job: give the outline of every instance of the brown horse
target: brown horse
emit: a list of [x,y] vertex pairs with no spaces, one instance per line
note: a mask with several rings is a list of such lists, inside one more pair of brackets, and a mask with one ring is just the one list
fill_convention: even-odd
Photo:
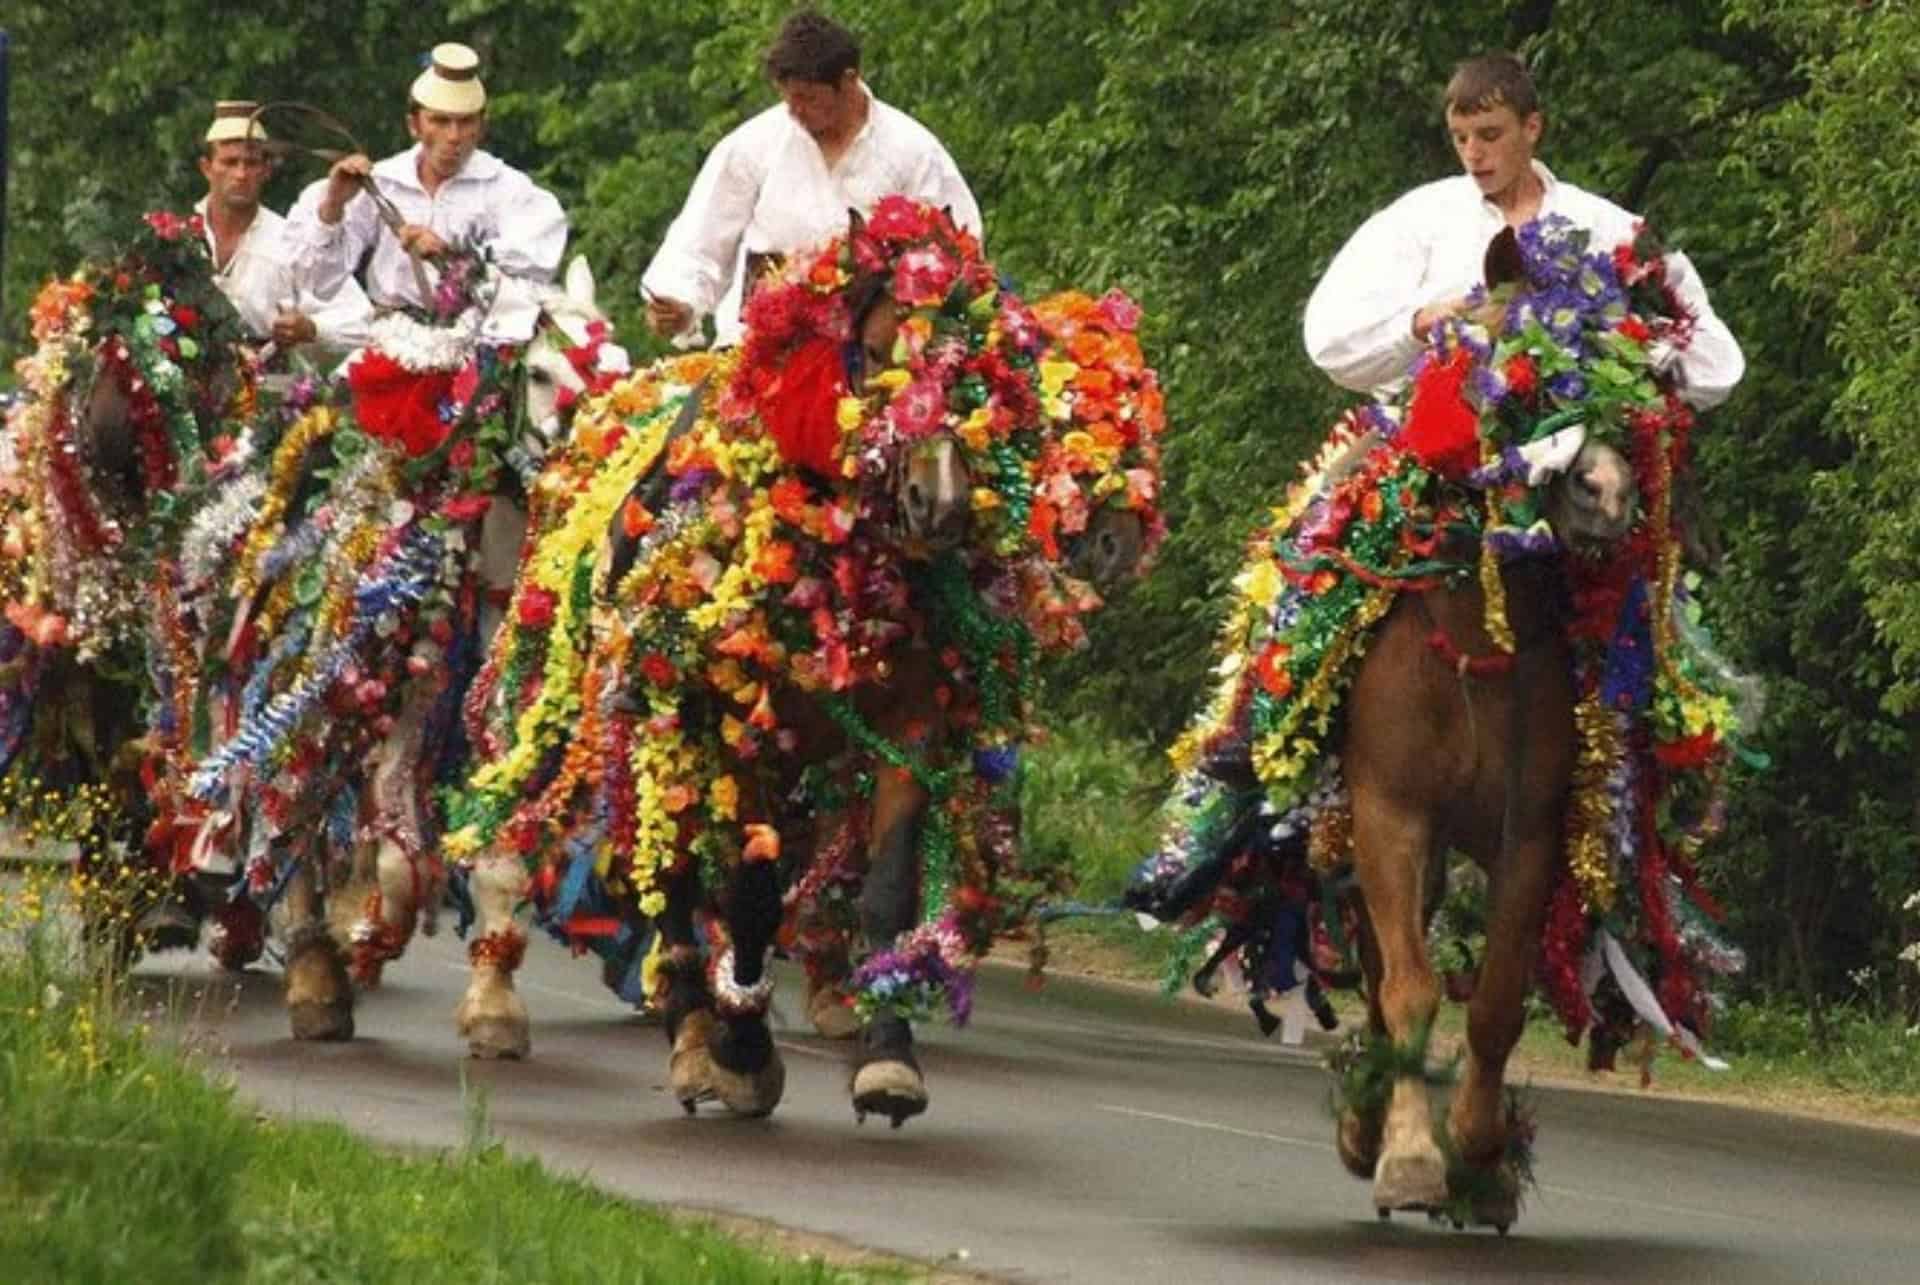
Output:
[[[1425,947],[1425,927],[1439,898],[1447,850],[1464,852],[1489,873],[1487,945],[1469,1008],[1465,1072],[1452,1101],[1447,1131],[1460,1164],[1495,1179],[1472,1187],[1474,1220],[1506,1230],[1517,1212],[1518,1186],[1502,1169],[1513,1125],[1502,1080],[1507,1058],[1522,1029],[1554,871],[1562,855],[1564,816],[1575,759],[1573,660],[1565,630],[1565,593],[1558,560],[1527,559],[1501,574],[1515,643],[1510,664],[1470,664],[1500,654],[1485,627],[1486,600],[1479,585],[1403,595],[1380,624],[1358,669],[1348,700],[1342,762],[1351,799],[1353,856],[1361,911],[1360,941],[1373,1034],[1389,1036],[1397,1052],[1390,1103],[1377,1110],[1344,1110],[1338,1125],[1338,1150],[1350,1171],[1373,1180],[1373,1199],[1383,1218],[1395,1208],[1437,1209],[1449,1203],[1448,1161],[1432,1131],[1425,1079],[1408,1051],[1422,1052],[1441,996]],[[1631,473],[1617,452],[1590,444],[1550,492],[1548,517],[1574,557],[1620,540],[1630,527],[1635,494]]]

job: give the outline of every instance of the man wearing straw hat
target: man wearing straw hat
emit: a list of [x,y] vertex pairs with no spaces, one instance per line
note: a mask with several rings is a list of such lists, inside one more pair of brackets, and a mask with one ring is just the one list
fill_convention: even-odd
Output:
[[[431,269],[416,273],[416,265],[456,246],[476,244],[487,251],[495,268],[507,276],[538,284],[553,280],[569,233],[567,217],[554,195],[479,146],[486,131],[486,100],[476,52],[461,43],[442,43],[432,50],[429,66],[413,81],[406,124],[416,146],[376,163],[357,153],[335,163],[326,181],[309,186],[292,217],[323,280],[345,277],[371,252],[366,271],[366,291],[378,307],[428,307],[420,286],[436,279]],[[370,182],[398,213],[400,226],[391,229],[361,186]],[[497,314],[489,328],[504,337],[525,337],[502,331]],[[530,331],[532,316],[518,318]]]
[[196,206],[203,219],[215,284],[232,304],[250,334],[287,352],[305,344],[316,362],[326,362],[365,342],[371,307],[357,283],[348,278],[325,291],[316,290],[286,219],[261,204],[261,192],[273,166],[266,148],[267,132],[254,116],[258,105],[249,101],[217,102],[213,119],[204,136],[199,166],[209,190]]

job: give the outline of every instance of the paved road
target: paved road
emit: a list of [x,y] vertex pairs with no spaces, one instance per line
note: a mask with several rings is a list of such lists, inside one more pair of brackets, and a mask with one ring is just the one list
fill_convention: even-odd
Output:
[[248,1097],[276,1113],[339,1118],[378,1140],[449,1147],[462,1137],[461,1078],[486,1086],[492,1128],[507,1145],[632,1197],[753,1215],[929,1261],[966,1250],[968,1267],[1022,1281],[1284,1282],[1369,1281],[1920,1282],[1920,1138],[1651,1098],[1538,1091],[1540,1189],[1510,1239],[1441,1229],[1417,1218],[1377,1224],[1364,1185],[1347,1177],[1333,1154],[1318,1054],[1264,1043],[1238,1014],[1062,978],[1029,995],[1013,970],[986,969],[972,1026],[927,1031],[922,1049],[934,1102],[930,1113],[895,1133],[876,1121],[856,1128],[846,1098],[845,1049],[786,1027],[779,1036],[790,1069],[786,1101],[770,1121],[685,1117],[664,1091],[665,1039],[600,992],[594,967],[536,943],[520,979],[535,1018],[534,1059],[523,1064],[470,1063],[450,1024],[466,968],[456,941],[421,941],[356,1014],[362,1038],[343,1046],[296,1045],[288,1036],[273,972],[215,981],[204,960],[162,956],[143,972],[189,983],[180,1008]]

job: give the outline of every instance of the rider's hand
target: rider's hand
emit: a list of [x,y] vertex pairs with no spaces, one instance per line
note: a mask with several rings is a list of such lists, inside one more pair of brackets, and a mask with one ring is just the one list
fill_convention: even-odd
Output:
[[359,193],[361,180],[370,175],[373,162],[364,153],[354,153],[340,159],[330,168],[327,188],[318,210],[320,221],[326,224],[337,224],[343,216],[346,205]]
[[1442,321],[1462,314],[1468,310],[1468,296],[1462,295],[1432,303],[1418,310],[1412,320],[1411,330],[1414,337],[1424,343],[1430,338],[1432,327]]
[[271,336],[275,344],[284,349],[313,341],[317,336],[317,327],[310,317],[295,311],[284,309],[277,313],[271,327]]
[[403,248],[420,258],[429,259],[442,255],[449,249],[447,242],[427,226],[415,224],[405,224],[399,230],[397,235]]
[[690,305],[675,299],[658,296],[648,296],[646,313],[648,328],[659,338],[669,338],[687,330],[694,320],[693,310]]

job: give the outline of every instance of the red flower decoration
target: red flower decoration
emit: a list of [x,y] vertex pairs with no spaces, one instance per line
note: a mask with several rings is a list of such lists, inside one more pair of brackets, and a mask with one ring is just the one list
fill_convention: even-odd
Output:
[[1262,689],[1275,699],[1284,699],[1293,691],[1293,678],[1285,666],[1291,654],[1291,648],[1281,643],[1269,643],[1261,652],[1255,663],[1255,678]]
[[1617,330],[1625,337],[1641,344],[1647,343],[1652,337],[1650,329],[1640,318],[1629,314],[1617,325]]
[[659,689],[671,689],[678,681],[679,677],[677,669],[664,654],[657,652],[650,652],[641,660],[641,673],[648,683]]
[[1472,353],[1464,347],[1455,349],[1444,361],[1429,362],[1417,378],[1399,443],[1437,475],[1458,479],[1470,474],[1479,463],[1479,414],[1462,394],[1472,368]]
[[837,421],[838,403],[848,390],[838,344],[822,336],[802,344],[789,355],[772,379],[756,391],[756,411],[787,462],[810,468],[827,479],[837,477],[840,434]]
[[462,522],[470,521],[483,516],[492,503],[489,496],[468,493],[453,496],[440,505],[439,512],[451,521]]
[[421,457],[440,447],[451,430],[440,418],[439,407],[451,389],[453,374],[446,372],[414,373],[379,351],[368,350],[349,368],[348,377],[353,396],[355,417],[372,437],[401,444],[410,456]]
[[1509,359],[1504,369],[1504,378],[1510,392],[1521,397],[1532,397],[1538,389],[1538,367],[1528,353],[1518,353]]
[[535,588],[530,588],[520,596],[517,614],[518,625],[526,628],[543,629],[550,627],[553,622],[558,596],[551,591]]
[[172,318],[178,327],[184,330],[191,330],[197,327],[201,320],[197,311],[190,306],[182,304],[174,307],[171,311]]

